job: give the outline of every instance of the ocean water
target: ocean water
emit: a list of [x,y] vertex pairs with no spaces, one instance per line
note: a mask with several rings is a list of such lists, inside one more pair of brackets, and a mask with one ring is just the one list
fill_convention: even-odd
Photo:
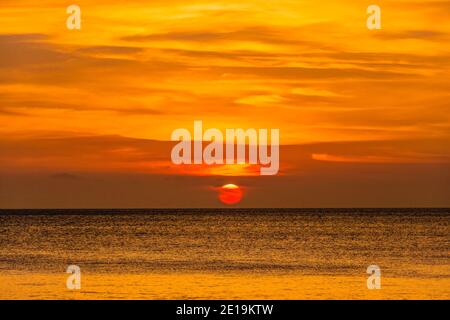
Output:
[[[413,299],[450,299],[450,209],[223,209],[167,210],[141,209],[137,210],[0,210],[0,299],[7,299]],[[67,268],[71,264],[81,268],[81,290],[66,289]],[[381,290],[368,290],[366,282],[369,275],[365,272],[369,265],[378,265],[381,270]]]

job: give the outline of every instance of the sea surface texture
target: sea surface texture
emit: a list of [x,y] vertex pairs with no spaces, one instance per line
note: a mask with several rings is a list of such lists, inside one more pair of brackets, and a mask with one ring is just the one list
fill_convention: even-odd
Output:
[[[229,209],[156,210],[152,209],[116,210],[0,210],[0,299],[450,299],[450,209]],[[80,266],[81,273],[80,290],[71,290],[66,287],[68,265]],[[371,265],[378,265],[381,271],[381,289],[368,289],[367,280],[369,276],[366,269]]]

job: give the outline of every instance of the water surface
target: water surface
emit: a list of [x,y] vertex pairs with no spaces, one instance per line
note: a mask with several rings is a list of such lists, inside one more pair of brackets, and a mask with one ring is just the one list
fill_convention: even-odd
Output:
[[[414,298],[450,298],[450,209],[336,209],[296,210],[292,209],[186,210],[149,210],[80,210],[0,211],[0,299],[60,299],[114,299],[319,299],[324,298],[339,299],[384,298],[391,299]],[[80,266],[82,273],[82,289],[76,292],[66,289],[66,267],[72,264]],[[366,268],[373,264],[380,266],[382,273],[382,290],[368,290],[366,284]]]

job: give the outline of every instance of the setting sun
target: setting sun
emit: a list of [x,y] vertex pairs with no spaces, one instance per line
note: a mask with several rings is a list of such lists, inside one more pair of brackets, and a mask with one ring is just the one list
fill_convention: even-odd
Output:
[[225,204],[230,205],[235,204],[241,201],[243,194],[241,188],[234,184],[226,184],[219,189],[219,200]]

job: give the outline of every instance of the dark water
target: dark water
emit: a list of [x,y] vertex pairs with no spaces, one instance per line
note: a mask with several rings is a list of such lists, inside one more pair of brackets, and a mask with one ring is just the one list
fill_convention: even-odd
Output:
[[49,274],[60,272],[70,264],[76,264],[91,273],[99,275],[112,273],[125,275],[140,274],[213,274],[246,276],[358,276],[371,264],[380,265],[385,277],[413,279],[446,279],[444,285],[448,287],[450,275],[450,209],[338,209],[296,210],[292,209],[186,210],[80,210],[0,211],[0,273]]

